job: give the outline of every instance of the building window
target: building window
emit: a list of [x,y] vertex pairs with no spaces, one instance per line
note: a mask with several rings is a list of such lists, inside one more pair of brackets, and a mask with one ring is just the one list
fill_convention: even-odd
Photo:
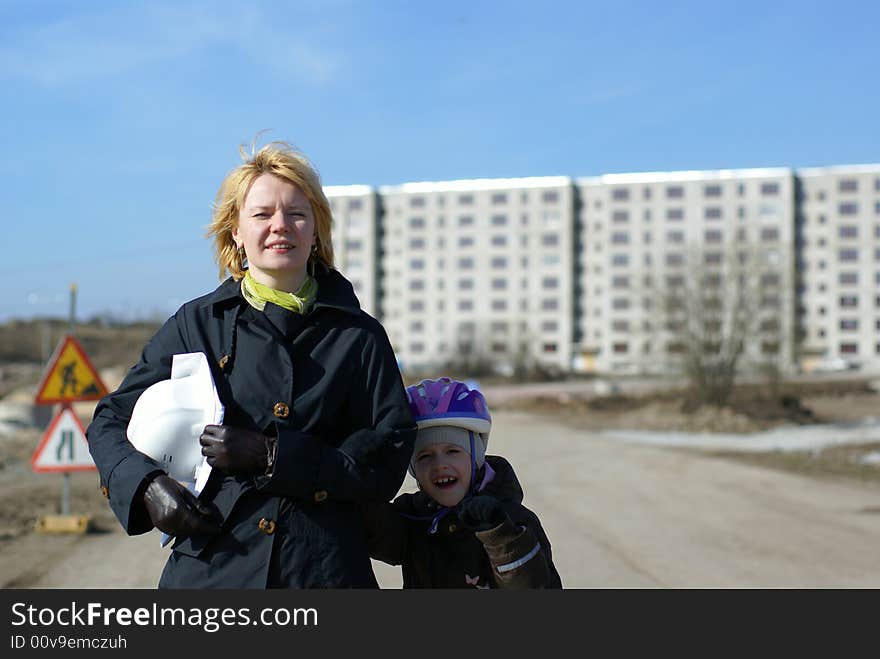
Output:
[[491,288],[494,290],[507,290],[507,280],[503,278],[495,278],[491,280]]
[[611,242],[614,244],[629,244],[629,234],[626,232],[613,232],[611,238]]
[[546,247],[555,246],[559,245],[559,236],[556,234],[542,234],[541,241],[542,245]]
[[615,210],[612,215],[612,221],[615,223],[624,223],[629,221],[629,212],[626,210]]
[[684,216],[684,211],[680,208],[670,208],[666,210],[666,219],[672,221],[676,221],[683,220]]
[[549,320],[541,322],[541,331],[551,333],[558,331],[558,322],[553,320]]
[[419,291],[424,290],[425,286],[424,280],[418,279],[414,279],[409,282],[409,286],[410,290]]
[[502,214],[501,214],[491,216],[491,222],[492,226],[505,226],[507,223],[507,216]]
[[628,332],[630,328],[630,324],[628,320],[622,319],[612,321],[612,331],[619,332]]
[[616,188],[612,190],[612,199],[615,201],[628,201],[630,197],[630,192],[628,188]]
[[425,199],[422,197],[410,197],[410,208],[421,208],[425,207]]
[[491,260],[491,267],[496,269],[503,268],[507,267],[507,259],[504,257],[493,257]]
[[463,257],[458,259],[458,267],[461,269],[472,269],[474,266],[474,259],[470,257]]
[[420,312],[424,310],[424,302],[421,300],[414,300],[409,302],[409,310],[412,312]]
[[706,207],[704,210],[704,219],[718,219],[722,217],[722,209],[719,207]]
[[491,309],[494,311],[503,311],[507,309],[507,301],[503,299],[494,299],[491,303]]
[[839,238],[858,238],[858,226],[850,225],[839,226]]
[[544,343],[542,347],[544,353],[553,353],[557,352],[557,343]]
[[708,198],[715,198],[720,197],[722,193],[722,189],[720,185],[716,185],[706,185],[704,188],[704,196]]
[[421,333],[424,329],[424,323],[421,321],[412,321],[409,326],[411,332],[416,333]]
[[460,236],[458,240],[458,246],[461,248],[469,247],[473,246],[475,241],[473,236]]
[[643,199],[646,200],[650,200],[652,196],[652,193],[651,188],[647,187],[646,186],[643,190]]
[[778,286],[780,283],[780,277],[778,273],[765,273],[761,275],[760,282],[763,287],[767,287]]
[[469,278],[463,278],[458,280],[458,286],[459,290],[472,290],[474,286],[474,281]]
[[508,330],[508,325],[506,321],[492,321],[490,324],[490,328],[493,333],[506,333]]
[[559,306],[559,301],[555,298],[546,298],[542,300],[541,309],[547,311],[553,311],[558,310]]
[[717,265],[721,264],[722,260],[722,254],[719,252],[707,252],[704,256],[704,263],[708,265]]
[[425,227],[425,221],[423,217],[412,217],[409,221],[410,228],[415,229],[420,229]]
[[858,296],[854,295],[845,295],[839,297],[839,306],[842,308],[853,308],[858,307]]
[[858,331],[859,324],[858,319],[841,319],[839,323],[839,327],[841,331]]
[[504,193],[494,193],[491,197],[491,201],[492,205],[501,205],[507,203],[507,195]]
[[666,188],[666,199],[679,199],[683,198],[684,194],[684,188],[680,186],[671,186]]
[[684,262],[684,255],[681,253],[667,253],[666,256],[666,266],[681,266]]
[[559,281],[557,277],[544,277],[542,280],[542,287],[545,289],[557,289],[559,285]]
[[625,289],[629,288],[630,284],[630,278],[627,276],[613,276],[611,284],[612,288],[619,289]]
[[473,311],[473,300],[459,300],[458,305],[458,311]]
[[422,238],[414,238],[410,240],[409,245],[410,249],[423,249],[425,246],[425,240]]
[[839,283],[842,285],[858,285],[858,272],[841,272],[839,276]]
[[458,222],[459,226],[471,226],[474,224],[474,220],[473,216],[466,215],[458,217]]
[[704,239],[706,243],[718,243],[722,242],[723,236],[722,232],[719,230],[707,230],[704,234]]
[[676,230],[667,232],[666,236],[667,242],[675,244],[679,244],[684,242],[684,232]]
[[618,253],[612,255],[612,266],[618,267],[625,266],[629,265],[629,255],[624,253]]
[[858,345],[855,343],[841,343],[839,346],[839,352],[842,354],[858,354]]
[[858,181],[855,179],[841,179],[838,183],[838,192],[858,192]]
[[777,196],[779,193],[779,183],[762,183],[760,189],[760,194],[763,196]]
[[624,342],[618,342],[612,344],[612,349],[615,354],[624,354],[628,353],[628,343]]
[[350,199],[348,202],[348,211],[354,211],[361,210],[363,205],[361,199]]
[[[542,202],[548,204],[554,204],[558,203],[559,199],[559,195],[557,191],[544,191],[542,194]],[[525,202],[528,198],[524,198],[523,201]],[[525,196],[525,193],[522,194]]]
[[839,249],[839,260],[842,262],[849,262],[858,260],[858,249]]
[[779,237],[779,232],[777,228],[771,227],[766,227],[761,230],[760,237],[763,242],[773,242],[778,241]]
[[416,270],[420,270],[424,269],[425,263],[424,259],[410,259],[410,269]]
[[503,247],[507,245],[507,235],[494,235],[491,239],[491,245],[498,247]]
[[630,300],[625,297],[616,297],[612,299],[612,308],[619,311],[626,310],[630,308]]
[[468,206],[473,204],[474,198],[472,194],[463,194],[458,196],[458,204],[464,206]]
[[850,216],[858,214],[858,204],[850,202],[839,204],[838,209],[839,215],[844,216]]

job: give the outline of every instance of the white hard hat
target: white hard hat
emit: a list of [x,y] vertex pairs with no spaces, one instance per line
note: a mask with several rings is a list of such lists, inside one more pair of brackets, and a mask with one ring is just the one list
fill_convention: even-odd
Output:
[[191,486],[196,494],[201,491],[210,473],[210,467],[201,452],[199,437],[206,425],[222,423],[224,409],[219,399],[206,356],[201,352],[173,355],[171,379],[158,382],[146,389],[137,400],[127,430],[127,438],[137,450],[156,460],[171,477]]

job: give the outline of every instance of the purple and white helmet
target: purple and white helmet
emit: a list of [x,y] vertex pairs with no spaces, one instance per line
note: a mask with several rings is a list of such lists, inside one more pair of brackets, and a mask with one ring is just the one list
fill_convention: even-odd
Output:
[[465,383],[445,377],[434,380],[423,380],[418,384],[410,386],[406,389],[412,413],[419,429],[437,426],[454,426],[473,431],[482,437],[484,444],[488,442],[488,437],[491,427],[491,417],[484,397],[480,391],[470,388]]

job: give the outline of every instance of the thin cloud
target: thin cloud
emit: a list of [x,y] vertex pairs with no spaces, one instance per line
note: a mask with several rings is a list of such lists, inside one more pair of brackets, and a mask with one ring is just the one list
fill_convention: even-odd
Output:
[[220,47],[236,51],[248,58],[270,63],[288,76],[315,83],[327,83],[342,66],[337,57],[308,42],[300,31],[294,41],[289,34],[283,34],[254,8],[244,8],[233,12],[210,8],[149,5],[126,11],[91,13],[43,24],[25,26],[5,33],[0,48],[0,78],[18,78],[46,86],[76,84],[114,76],[201,55],[212,49]]

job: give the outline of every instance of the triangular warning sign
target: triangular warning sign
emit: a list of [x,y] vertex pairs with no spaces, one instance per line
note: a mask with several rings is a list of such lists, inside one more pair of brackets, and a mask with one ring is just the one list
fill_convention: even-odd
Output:
[[39,445],[31,458],[32,469],[36,472],[61,472],[97,470],[90,454],[84,428],[80,420],[69,407],[63,407],[53,419],[43,436]]
[[67,335],[56,349],[42,378],[35,399],[36,404],[48,404],[101,399],[108,391],[78,341],[72,335]]

